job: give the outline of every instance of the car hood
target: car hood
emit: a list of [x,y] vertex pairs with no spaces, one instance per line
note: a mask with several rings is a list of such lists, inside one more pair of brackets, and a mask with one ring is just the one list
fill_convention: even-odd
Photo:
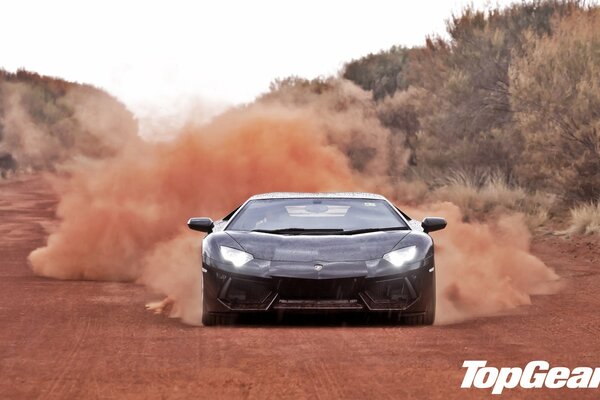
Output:
[[377,232],[352,235],[284,235],[253,232],[230,231],[226,233],[233,239],[247,252],[257,259],[276,261],[311,262],[319,261],[324,262],[363,261],[380,258],[386,253],[392,250],[410,231],[399,231]]

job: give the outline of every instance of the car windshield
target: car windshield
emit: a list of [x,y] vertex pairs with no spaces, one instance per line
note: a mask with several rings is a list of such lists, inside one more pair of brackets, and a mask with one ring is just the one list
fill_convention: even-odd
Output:
[[379,199],[315,198],[292,198],[288,199],[262,199],[249,201],[232,220],[226,230],[247,231],[256,231],[289,234],[316,233],[328,234],[347,233],[357,233],[382,230],[409,229],[406,223],[388,202]]

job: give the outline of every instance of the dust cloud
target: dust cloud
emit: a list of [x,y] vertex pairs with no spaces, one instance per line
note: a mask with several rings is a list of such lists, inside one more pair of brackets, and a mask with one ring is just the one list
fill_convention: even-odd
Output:
[[[187,230],[185,223],[190,216],[208,216],[217,220],[255,193],[278,191],[369,191],[382,193],[401,204],[403,199],[393,195],[398,192],[386,177],[381,161],[390,154],[386,137],[390,133],[362,110],[364,118],[357,118],[353,107],[362,107],[359,103],[345,107],[318,107],[267,100],[227,111],[204,126],[186,126],[173,140],[161,142],[136,141],[134,145],[123,145],[117,155],[102,159],[87,159],[70,163],[69,174],[52,178],[60,199],[57,212],[61,224],[50,235],[45,246],[33,251],[29,257],[34,273],[60,279],[138,281],[175,302],[169,314],[189,324],[199,324],[201,315],[200,276],[199,268],[201,235]],[[530,303],[530,295],[538,293],[546,282],[557,279],[557,275],[529,252],[529,233],[518,216],[510,216],[490,225],[462,222],[459,210],[451,204],[441,203],[406,209],[416,217],[438,215],[448,218],[448,229],[433,234],[437,247],[438,323],[448,323],[483,315],[490,315]],[[367,162],[358,163],[347,154],[350,147],[368,149]],[[334,113],[341,109],[355,118],[345,118]],[[372,132],[380,132],[376,141],[371,136]]]
[[492,315],[514,309],[519,306],[531,304],[531,294],[548,294],[554,292],[557,288],[558,275],[538,258],[531,254],[529,248],[531,236],[521,214],[516,214],[499,217],[494,223],[467,223],[462,220],[462,215],[458,207],[450,202],[427,205],[421,209],[409,210],[413,217],[420,219],[428,215],[440,215],[445,217],[448,223],[448,229],[433,233],[436,254],[437,304],[436,324],[454,323],[480,316]]

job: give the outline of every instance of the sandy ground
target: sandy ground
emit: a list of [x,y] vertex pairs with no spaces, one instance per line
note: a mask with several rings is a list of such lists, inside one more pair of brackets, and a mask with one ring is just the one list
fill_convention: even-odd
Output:
[[[535,239],[533,251],[563,277],[566,287],[560,294],[534,297],[532,306],[521,308],[511,315],[482,318],[455,325],[426,327],[354,326],[323,324],[318,321],[301,325],[251,326],[209,328],[186,326],[177,321],[148,313],[143,307],[149,296],[143,287],[132,284],[51,280],[34,276],[25,260],[29,252],[44,243],[47,229],[53,218],[56,201],[38,179],[0,184],[0,395],[0,399],[38,398],[101,399],[126,398],[154,399],[171,398],[274,398],[324,399],[472,398],[491,397],[486,389],[459,389],[464,373],[462,366],[464,359],[484,359],[494,366],[522,366],[531,360],[543,359],[555,366],[600,366],[600,257],[598,242],[588,238],[565,239],[548,236]],[[600,389],[562,391],[513,389],[504,393],[501,398],[599,398]]]

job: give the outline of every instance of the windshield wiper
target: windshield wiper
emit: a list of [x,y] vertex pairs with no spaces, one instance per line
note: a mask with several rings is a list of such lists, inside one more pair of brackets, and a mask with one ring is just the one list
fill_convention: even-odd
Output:
[[346,230],[342,232],[342,234],[347,235],[358,234],[374,232],[386,231],[405,230],[409,230],[409,228],[407,227],[386,227],[382,228],[369,228],[353,230]]
[[342,233],[345,231],[342,229],[321,229],[315,228],[311,229],[301,228],[284,228],[282,229],[276,229],[272,230],[260,229],[252,230],[252,232],[256,232],[278,234],[294,234],[298,235],[303,234],[333,234]]

